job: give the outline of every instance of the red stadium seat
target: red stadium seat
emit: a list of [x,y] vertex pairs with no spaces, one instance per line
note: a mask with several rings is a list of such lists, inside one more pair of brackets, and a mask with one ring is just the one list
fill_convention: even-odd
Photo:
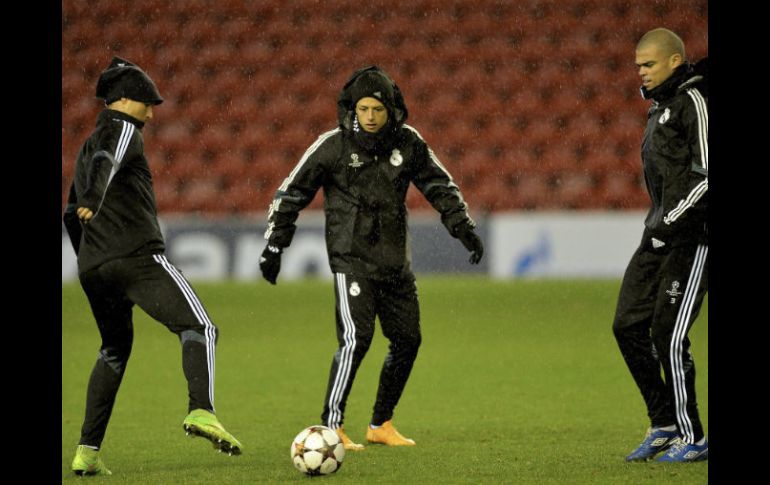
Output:
[[532,119],[528,125],[524,130],[523,135],[529,145],[536,146],[549,144],[557,138],[557,127],[555,126],[554,119],[549,117],[537,117]]
[[256,156],[256,154],[264,151],[273,141],[273,135],[260,124],[256,123],[250,123],[243,128],[238,137],[238,144],[240,148],[247,152],[251,152],[251,156]]
[[512,113],[523,114],[530,116],[537,113],[539,110],[541,105],[537,93],[528,88],[524,88],[512,91],[506,105],[507,107]]
[[[229,103],[225,107],[224,117],[230,122],[245,126],[249,125],[257,116],[258,107],[254,95],[249,93],[247,89],[241,89],[233,92],[233,96]],[[245,84],[244,80],[240,81]]]
[[74,2],[70,3],[62,4],[62,18],[65,24],[66,25],[81,22],[89,16],[92,6],[85,2]]
[[307,98],[312,99],[316,97],[322,85],[317,74],[310,71],[303,67],[298,73],[287,80],[284,87],[286,91],[292,93],[295,98]]
[[516,189],[514,185],[505,180],[498,178],[491,178],[479,189],[471,191],[464,195],[471,209],[472,214],[480,214],[509,209],[509,199],[511,195]]
[[175,42],[176,30],[171,21],[163,21],[158,18],[143,25],[141,30],[143,38],[149,46],[157,47],[156,56],[164,49]]
[[179,152],[188,150],[192,144],[193,136],[191,132],[191,124],[183,118],[176,118],[168,119],[158,123],[158,128],[155,134],[154,142],[164,150],[168,150],[174,152]]
[[216,161],[212,165],[210,173],[220,178],[226,184],[231,184],[241,179],[248,178],[251,174],[251,163],[244,160],[240,154],[233,151],[227,151],[217,154]]
[[649,199],[643,187],[636,176],[624,173],[608,173],[601,178],[597,193],[597,197],[599,201],[600,207],[606,208],[623,209],[630,209],[645,208],[649,206]]
[[298,71],[306,71],[308,66],[312,64],[313,59],[317,57],[317,49],[309,47],[302,43],[294,42],[290,42],[280,47],[276,52],[273,61],[282,67],[292,67]]
[[218,74],[207,80],[208,90],[208,96],[223,99],[232,99],[244,93],[249,84],[247,78],[234,69],[229,66],[219,70]]
[[427,100],[427,107],[423,109],[425,115],[426,115],[436,123],[447,123],[457,116],[463,110],[455,93],[447,90],[434,90]]
[[607,129],[608,138],[618,147],[628,148],[632,146],[638,150],[645,127],[646,123],[646,116],[640,116],[639,114],[626,111],[619,112],[616,118],[612,120]]
[[[185,43],[171,42],[158,50],[155,56],[154,68],[160,71],[164,71],[174,73],[180,72],[185,69],[189,69],[193,63],[194,53]],[[175,83],[169,83],[171,86]]]
[[237,143],[237,139],[233,137],[232,133],[227,125],[221,122],[204,124],[202,130],[195,136],[201,145],[207,149],[216,152],[220,152],[228,149],[232,147]]
[[609,140],[605,140],[604,142],[592,143],[587,146],[586,152],[581,163],[584,168],[590,172],[601,174],[619,170],[621,166],[621,158],[617,153],[615,145]]
[[[253,40],[257,32],[257,27],[254,22],[247,17],[246,12],[230,12],[229,16],[221,25],[222,31],[226,33],[225,39],[233,45],[239,45]],[[246,4],[240,1],[230,2],[232,7],[227,7],[228,9],[241,7],[245,8]]]
[[127,5],[119,2],[97,2],[90,5],[88,12],[93,19],[97,19],[101,18],[108,22],[112,21],[114,19],[124,18],[129,9]]
[[200,124],[211,123],[217,119],[220,110],[216,105],[213,99],[206,97],[197,97],[184,104],[180,103],[179,109],[181,114],[191,120]]
[[211,16],[191,16],[187,21],[183,28],[179,32],[179,36],[194,45],[198,43],[202,44],[204,41],[207,44],[223,38],[224,32],[221,25],[216,19]]
[[[229,59],[237,53],[230,43],[223,41],[214,42],[208,43],[205,48],[199,50],[193,61],[193,65],[199,69],[204,69],[214,73],[218,72],[229,65]],[[220,27],[212,27],[213,30]],[[210,34],[201,34],[207,36]]]
[[567,121],[588,108],[586,101],[582,97],[583,89],[571,82],[567,82],[553,87],[550,98],[546,101],[544,107],[546,111],[556,118],[563,118]]
[[70,101],[77,98],[80,92],[91,88],[92,83],[88,82],[78,70],[62,69],[62,101]]
[[222,197],[222,186],[220,181],[212,177],[191,179],[182,183],[177,202],[180,209],[185,212],[210,212],[217,210],[219,206],[217,201]]
[[481,38],[488,37],[501,29],[501,24],[490,16],[488,12],[481,10],[474,4],[465,15],[461,18],[461,30],[464,36],[468,38]]
[[303,123],[291,123],[272,137],[271,143],[276,146],[281,148],[282,152],[293,154],[287,159],[291,162],[296,163],[304,153],[316,140],[320,133],[313,132]]
[[547,177],[544,175],[531,173],[523,175],[518,179],[511,189],[507,197],[508,201],[507,206],[516,209],[544,209],[557,207],[557,203]]
[[248,213],[260,217],[266,217],[275,192],[275,187],[268,188],[252,183],[245,183],[243,184],[229,188],[229,194],[228,199],[232,207],[231,212]]
[[569,123],[565,131],[562,135],[564,139],[574,144],[594,143],[603,141],[606,137],[605,129],[598,114],[592,112],[587,108],[570,118]]
[[178,179],[171,177],[166,177],[161,181],[156,176],[153,180],[153,188],[159,213],[166,213],[178,211],[177,206],[177,200],[179,196]]
[[592,176],[588,174],[574,173],[563,173],[556,176],[554,196],[558,201],[559,207],[563,209],[583,209],[591,206],[593,203],[595,188],[595,184]]
[[542,169],[553,174],[577,174],[584,175],[586,171],[577,161],[577,157],[574,146],[565,142],[557,136],[553,136],[550,142],[545,145],[539,160]]
[[450,76],[448,81],[454,88],[458,98],[464,105],[469,105],[477,102],[481,99],[489,97],[484,87],[489,86],[491,77],[478,63],[468,63],[461,66]]
[[270,65],[276,61],[275,50],[266,40],[260,38],[247,40],[239,47],[235,54],[235,58],[238,60],[237,65],[261,70]]
[[530,78],[533,85],[539,88],[546,88],[555,89],[570,85],[574,82],[575,74],[568,71],[562,63],[556,62],[548,62],[543,64],[537,72]]
[[520,56],[520,52],[515,49],[502,37],[492,36],[483,38],[474,46],[475,56],[477,60],[490,66],[496,68],[509,62],[509,59],[514,59]]
[[522,144],[515,145],[506,147],[500,158],[500,167],[503,172],[503,176],[513,181],[517,181],[522,177],[532,174],[544,175],[546,174],[530,146]]
[[103,38],[102,26],[93,18],[86,16],[70,23],[65,23],[62,29],[62,45],[65,45],[74,50],[79,51],[86,49],[95,44],[99,43]]

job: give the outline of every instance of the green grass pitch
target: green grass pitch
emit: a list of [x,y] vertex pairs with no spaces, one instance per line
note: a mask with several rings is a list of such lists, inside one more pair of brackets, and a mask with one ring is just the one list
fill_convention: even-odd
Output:
[[[623,457],[641,441],[648,422],[642,400],[617,348],[610,328],[620,281],[533,281],[499,282],[477,277],[418,277],[424,342],[393,421],[402,433],[417,440],[417,447],[397,448],[370,446],[361,453],[349,452],[338,474],[316,479],[334,483],[611,484],[702,484],[708,482],[708,464],[626,464]],[[216,362],[216,408],[222,423],[244,443],[244,455],[235,458],[216,453],[207,441],[185,437],[181,424],[188,409],[178,339],[137,308],[134,314],[136,340],[102,449],[104,460],[114,475],[92,481],[116,484],[187,484],[304,483],[311,479],[294,470],[289,458],[289,443],[302,428],[319,422],[331,358],[335,348],[333,284],[326,281],[281,282],[275,287],[262,283],[192,283],[220,331]],[[69,470],[83,416],[86,384],[101,341],[84,295],[78,284],[62,284],[62,483],[80,480]],[[379,370],[388,346],[378,327],[374,342],[360,369],[349,398],[345,426],[352,438],[362,442],[375,396]],[[698,373],[697,390],[701,415],[708,433],[708,306],[706,301],[690,335]]]

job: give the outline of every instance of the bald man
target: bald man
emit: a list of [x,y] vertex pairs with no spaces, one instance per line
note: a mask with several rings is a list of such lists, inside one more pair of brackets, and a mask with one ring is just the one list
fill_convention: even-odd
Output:
[[636,46],[636,64],[642,81],[641,92],[643,98],[652,100],[641,150],[646,187],[651,200],[641,243],[633,255],[625,273],[616,308],[613,330],[622,355],[643,397],[651,424],[642,443],[626,457],[626,461],[650,461],[660,454],[656,461],[689,462],[708,459],[708,446],[697,408],[695,388],[695,368],[687,335],[698,314],[707,289],[708,255],[708,147],[707,58],[692,66],[686,59],[684,44],[677,34],[659,27],[645,34]]

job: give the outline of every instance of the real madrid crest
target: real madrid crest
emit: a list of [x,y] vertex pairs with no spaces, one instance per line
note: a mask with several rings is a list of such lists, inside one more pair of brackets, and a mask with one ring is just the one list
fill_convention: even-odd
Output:
[[390,160],[391,165],[396,166],[400,166],[403,162],[403,158],[398,149],[393,149],[391,156],[389,162]]
[[349,292],[351,296],[357,296],[360,294],[361,290],[357,282],[352,282],[349,289]]

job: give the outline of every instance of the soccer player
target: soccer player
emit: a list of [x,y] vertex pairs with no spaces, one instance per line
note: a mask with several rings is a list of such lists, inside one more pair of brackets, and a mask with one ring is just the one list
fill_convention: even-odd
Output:
[[642,81],[641,94],[652,101],[642,145],[642,156],[644,175],[652,206],[646,217],[643,237],[626,270],[618,299],[613,328],[622,355],[644,399],[651,424],[642,444],[626,457],[626,461],[647,461],[666,450],[657,461],[686,462],[708,459],[708,445],[698,413],[695,390],[695,368],[687,335],[698,314],[708,287],[708,243],[707,220],[708,198],[708,151],[707,58],[693,66],[686,61],[684,44],[677,34],[659,27],[645,34],[636,46],[636,62]]
[[365,436],[369,442],[390,445],[415,445],[414,441],[404,437],[393,427],[392,416],[412,369],[421,341],[419,306],[414,274],[411,270],[405,200],[409,184],[413,183],[441,215],[443,225],[471,252],[470,263],[477,264],[483,256],[483,243],[474,231],[475,223],[468,214],[468,207],[453,179],[417,131],[405,123],[408,113],[400,89],[380,67],[370,66],[356,71],[342,89],[337,102],[339,126],[321,135],[308,149],[277,191],[268,213],[267,245],[262,254],[260,266],[265,279],[274,284],[279,272],[282,252],[291,244],[298,213],[311,202],[319,188],[324,188],[327,250],[335,284],[337,336],[339,347],[333,357],[322,415],[323,423],[337,432],[348,450],[360,450],[365,447],[351,440],[342,428],[346,402],[358,368],[372,341],[375,319],[379,315],[383,333],[391,343],[382,369],[373,414]]
[[163,101],[155,84],[145,72],[127,60],[115,57],[99,77],[96,88],[96,97],[104,100],[106,107],[98,117],[95,130],[79,150],[74,179],[63,218],[77,257],[80,282],[88,299],[102,339],[102,344],[88,384],[85,417],[72,468],[77,475],[110,475],[100,456],[100,449],[131,350],[133,338],[132,307],[136,305],[177,335],[181,345],[183,371],[188,383],[189,413],[183,421],[183,427],[188,433],[208,438],[219,451],[237,455],[241,453],[242,444],[223,428],[214,413],[214,385],[215,353],[218,331],[192,288],[181,273],[164,255],[164,241],[159,228],[150,169],[144,155],[142,129],[145,123],[153,117],[153,107]]

